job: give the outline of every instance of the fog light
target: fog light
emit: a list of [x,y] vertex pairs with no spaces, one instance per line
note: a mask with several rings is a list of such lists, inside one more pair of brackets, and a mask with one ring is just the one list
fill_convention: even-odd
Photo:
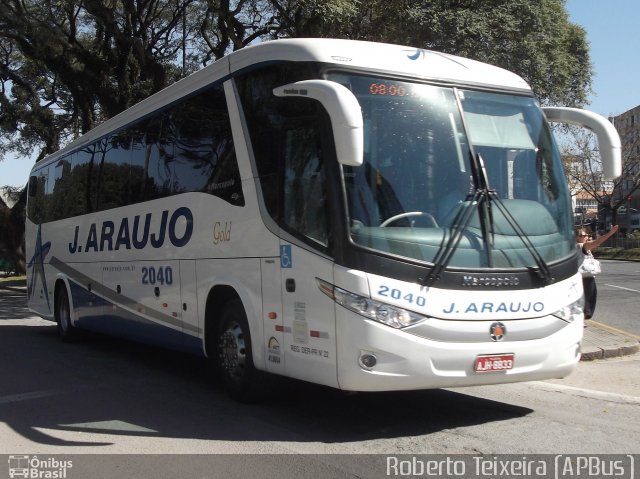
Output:
[[377,362],[377,358],[373,354],[369,353],[365,353],[360,356],[359,361],[361,366],[367,369],[371,369],[375,366]]

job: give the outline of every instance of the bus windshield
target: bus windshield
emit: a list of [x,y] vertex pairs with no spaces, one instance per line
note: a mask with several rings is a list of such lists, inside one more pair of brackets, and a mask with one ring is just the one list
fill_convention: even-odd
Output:
[[[384,253],[429,263],[439,260],[443,249],[452,249],[447,260],[447,266],[462,268],[530,268],[565,258],[574,251],[574,243],[570,214],[570,199],[558,150],[540,108],[532,97],[432,85],[341,73],[332,73],[327,77],[350,88],[360,102],[364,121],[364,163],[358,167],[343,166],[351,240],[358,245]],[[480,204],[479,188],[492,200]]]

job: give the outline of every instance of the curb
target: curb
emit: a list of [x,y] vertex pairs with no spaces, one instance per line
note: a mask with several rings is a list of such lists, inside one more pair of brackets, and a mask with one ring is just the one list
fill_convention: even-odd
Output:
[[587,361],[610,358],[635,354],[640,350],[640,342],[638,338],[630,334],[604,324],[589,320],[588,325],[584,332],[584,336],[581,346],[581,361]]

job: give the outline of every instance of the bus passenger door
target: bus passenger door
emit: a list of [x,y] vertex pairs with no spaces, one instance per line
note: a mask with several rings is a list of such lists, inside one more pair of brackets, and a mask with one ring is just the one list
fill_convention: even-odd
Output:
[[[271,229],[280,236],[280,253],[275,264],[269,264],[267,270],[276,272],[278,280],[270,279],[263,269],[263,284],[272,298],[277,297],[274,288],[279,287],[282,314],[273,320],[265,319],[265,342],[274,337],[280,352],[280,365],[276,366],[274,354],[266,368],[273,370],[283,367],[287,376],[337,387],[335,324],[335,307],[333,301],[320,290],[317,279],[333,283],[333,262],[330,255],[330,232],[329,203],[333,201],[327,193],[328,174],[327,169],[328,161],[336,162],[329,117],[319,102],[305,98],[288,97],[283,99],[273,95],[273,88],[287,83],[288,75],[282,75],[278,69],[265,68],[246,77],[240,87],[247,125],[251,132],[251,143],[265,208],[262,213],[275,223]],[[277,309],[263,304],[266,314]],[[275,326],[281,335],[270,335]]]
[[333,301],[318,288],[318,279],[333,283],[333,262],[328,255],[330,228],[324,148],[321,133],[323,129],[316,115],[296,117],[283,123],[280,156],[281,179],[280,190],[281,199],[280,222],[285,234],[280,243],[280,263],[284,322],[285,364],[287,375],[331,386],[337,387],[335,347],[335,311]]
[[333,301],[318,288],[318,278],[331,283],[333,278],[333,261],[304,248],[281,240],[280,266],[282,278],[284,345],[286,375],[330,386],[337,388],[335,322],[335,309]]

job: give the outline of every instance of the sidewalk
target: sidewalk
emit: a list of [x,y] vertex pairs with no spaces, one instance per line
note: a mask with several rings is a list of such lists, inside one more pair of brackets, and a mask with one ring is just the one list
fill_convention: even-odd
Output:
[[[640,338],[633,335],[593,320],[587,320],[587,326],[584,330],[584,336],[581,348],[581,361],[587,361],[634,354],[640,350]],[[10,281],[0,282],[0,290],[4,288],[10,290],[18,292],[26,291],[26,286],[24,280],[20,281]]]
[[0,281],[0,290],[6,289],[16,291],[24,291],[26,296],[26,281],[23,279],[13,279],[7,278]]
[[581,349],[581,360],[586,361],[633,354],[640,350],[640,342],[638,337],[612,327],[593,320],[586,321],[587,326],[584,331],[584,336]]

